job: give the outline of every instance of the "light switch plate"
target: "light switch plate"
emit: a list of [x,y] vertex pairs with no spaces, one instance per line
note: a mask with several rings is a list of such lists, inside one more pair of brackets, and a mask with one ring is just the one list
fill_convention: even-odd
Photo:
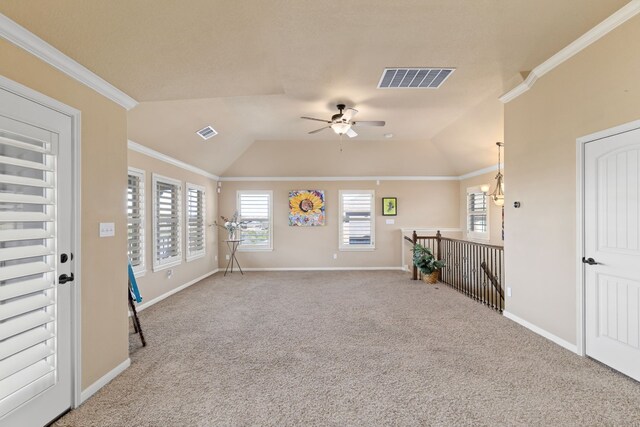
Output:
[[386,219],[386,224],[389,225],[395,224],[395,220],[393,219]]
[[100,237],[113,237],[115,234],[115,224],[113,223],[100,223],[99,234]]

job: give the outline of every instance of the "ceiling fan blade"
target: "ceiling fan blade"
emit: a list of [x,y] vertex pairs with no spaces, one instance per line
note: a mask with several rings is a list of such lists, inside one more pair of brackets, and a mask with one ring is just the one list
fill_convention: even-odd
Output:
[[346,133],[347,136],[351,138],[356,137],[358,135],[351,127]]
[[353,122],[352,125],[363,126],[385,126],[386,122],[384,121],[359,121],[357,122]]
[[304,116],[300,118],[304,119],[318,121],[319,121],[327,123],[332,123],[332,122],[327,120],[314,118],[310,117],[306,117]]
[[332,127],[330,126],[327,126],[320,128],[313,131],[308,132],[308,134],[314,134],[319,132],[323,130]]
[[358,110],[352,108],[348,108],[343,114],[341,118],[343,121],[347,122],[351,121],[354,116],[358,113]]

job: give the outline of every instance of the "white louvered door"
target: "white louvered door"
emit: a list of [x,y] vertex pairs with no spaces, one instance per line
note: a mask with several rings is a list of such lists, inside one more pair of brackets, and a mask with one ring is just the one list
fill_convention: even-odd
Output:
[[0,88],[0,426],[38,426],[46,424],[71,406],[72,398],[71,377],[71,287],[74,283],[58,284],[58,276],[63,274],[71,275],[72,260],[61,264],[61,254],[70,254],[71,212],[71,118]]
[[585,149],[585,262],[585,276],[586,354],[640,381],[640,153],[640,129],[630,131],[587,143]]

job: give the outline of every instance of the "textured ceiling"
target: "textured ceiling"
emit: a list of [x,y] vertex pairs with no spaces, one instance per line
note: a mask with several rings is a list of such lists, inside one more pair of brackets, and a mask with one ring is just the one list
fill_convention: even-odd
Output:
[[[366,141],[374,141],[376,159],[370,159],[369,174],[399,174],[385,162],[385,149],[403,152],[416,159],[439,159],[431,167],[426,160],[422,174],[461,174],[495,163],[495,141],[503,138],[503,111],[497,97],[521,81],[521,73],[535,67],[624,5],[627,0],[435,0],[267,1],[247,0],[236,2],[204,0],[179,1],[159,0],[1,0],[1,12],[142,103],[129,113],[129,139],[217,174],[248,169],[242,163],[265,149],[258,141],[288,141],[286,147],[319,150],[335,150],[340,140],[329,131],[306,135],[323,124],[300,120],[301,115],[329,118],[339,101],[358,108],[360,120],[387,120],[385,128],[359,128],[358,149],[344,151],[344,168],[361,157],[357,151],[367,149]],[[385,66],[444,66],[458,69],[439,90],[381,90],[375,88]],[[282,162],[264,155],[264,175],[291,175]],[[204,142],[194,132],[210,123],[220,134]],[[382,134],[391,132],[395,137],[387,141]],[[325,175],[320,165],[315,175]],[[341,172],[332,166],[331,175]],[[338,175],[350,175],[349,169]]]

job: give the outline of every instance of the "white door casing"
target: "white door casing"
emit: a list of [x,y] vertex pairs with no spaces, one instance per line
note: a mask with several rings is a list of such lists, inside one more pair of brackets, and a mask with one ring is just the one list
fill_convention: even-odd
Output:
[[585,338],[586,354],[640,381],[640,267],[640,132],[640,128],[597,139],[585,144],[584,151],[584,257],[598,264],[584,264]]
[[71,275],[75,263],[68,259],[65,263],[61,263],[61,254],[72,254],[72,150],[73,130],[72,117],[4,89],[0,89],[0,387],[0,425],[44,425],[73,405],[74,377],[71,334],[73,282],[58,284],[59,275]]

